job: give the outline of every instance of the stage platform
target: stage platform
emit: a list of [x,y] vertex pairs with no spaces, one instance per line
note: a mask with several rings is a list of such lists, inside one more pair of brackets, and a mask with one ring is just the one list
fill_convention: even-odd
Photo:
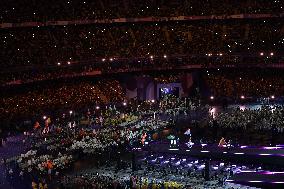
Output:
[[244,172],[238,173],[231,177],[225,182],[230,182],[239,184],[257,187],[266,188],[284,188],[284,172],[266,172],[258,171],[260,172],[254,171],[248,171]]
[[[262,168],[275,168],[280,170],[284,168],[284,146],[279,145],[275,147],[262,147],[242,146],[234,148],[218,147],[216,143],[215,145],[203,144],[194,145],[190,148],[185,144],[181,144],[175,147],[170,147],[170,143],[160,142],[153,142],[141,150],[152,153],[165,154],[174,154],[183,156],[187,157],[187,156],[205,159],[227,161],[233,164],[236,163],[240,163],[246,165],[253,164],[257,166],[262,166]],[[252,171],[242,172],[234,174],[227,182],[230,182],[259,187],[266,188],[284,188],[284,172],[270,172],[256,171]]]
[[181,144],[175,147],[170,147],[170,144],[165,142],[152,142],[142,150],[150,151],[156,153],[169,153],[190,156],[194,157],[221,160],[227,160],[248,163],[261,164],[265,164],[273,166],[280,166],[284,167],[284,146],[268,147],[259,147],[241,146],[236,148],[218,147],[216,143],[215,145],[203,144],[193,145],[190,149],[187,144]]

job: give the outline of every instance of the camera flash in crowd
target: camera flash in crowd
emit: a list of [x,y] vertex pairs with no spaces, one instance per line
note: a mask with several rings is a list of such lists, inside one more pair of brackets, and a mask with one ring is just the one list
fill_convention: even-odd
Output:
[[273,95],[272,94],[271,99],[274,99],[276,97]]

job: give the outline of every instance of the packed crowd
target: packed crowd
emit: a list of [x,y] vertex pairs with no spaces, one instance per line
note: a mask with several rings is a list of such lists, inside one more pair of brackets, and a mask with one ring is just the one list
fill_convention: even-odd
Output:
[[180,83],[181,81],[181,75],[169,74],[164,74],[166,75],[162,75],[155,77],[154,78],[155,81],[161,83]]
[[216,113],[213,119],[212,115],[210,120],[212,125],[213,125],[213,120],[216,120],[218,125],[222,128],[240,128],[245,130],[249,129],[269,131],[273,130],[275,132],[282,133],[284,128],[284,120],[283,118],[284,110],[283,106],[277,105],[273,105],[275,106],[262,106],[261,108],[257,109],[244,109],[238,108],[234,109],[230,112],[226,112]]
[[282,71],[278,69],[272,69],[268,70],[264,69],[258,69],[247,69],[244,71],[233,69],[212,70],[204,71],[203,74],[206,83],[211,91],[210,92],[215,98],[220,97],[228,97],[241,99],[242,95],[245,98],[249,97],[256,98],[260,98],[260,97],[273,99],[274,98],[282,96],[284,88],[284,80],[282,76]]
[[[169,121],[162,115],[168,115],[175,114],[184,108],[187,103],[190,110],[194,109],[192,100],[187,102],[181,99],[167,98],[160,101],[156,107],[152,105],[152,111],[147,111],[139,105],[138,113],[139,120],[134,116],[129,116],[131,112],[125,112],[125,110],[114,107],[110,107],[99,116],[94,113],[87,113],[88,119],[93,119],[97,116],[101,121],[101,125],[93,127],[91,122],[87,127],[78,124],[78,120],[73,122],[68,119],[62,122],[53,121],[46,117],[44,128],[36,121],[33,132],[25,132],[27,137],[24,142],[31,144],[30,150],[17,157],[16,161],[20,168],[21,174],[31,174],[34,180],[43,180],[49,185],[54,184],[53,182],[62,177],[63,171],[71,167],[73,162],[82,159],[82,157],[93,157],[99,154],[104,154],[103,162],[97,163],[104,166],[110,161],[114,161],[119,155],[119,151],[129,148],[138,147],[144,144],[143,137],[146,136],[148,141],[152,140],[156,137],[152,134],[169,127]],[[76,177],[71,179],[65,178],[64,182],[67,187],[75,188],[78,186],[84,187],[109,188],[115,187],[120,188],[135,186],[142,188],[148,187],[157,188],[163,187],[174,188],[184,188],[186,185],[176,178],[164,178],[164,176],[157,176],[158,171],[149,166],[145,166],[142,172],[138,173],[138,177],[125,176],[124,180],[114,176],[114,170],[109,172],[103,170],[100,174],[93,174]],[[197,184],[204,186],[202,176],[195,176],[191,175],[189,178],[191,184]],[[110,122],[106,119],[117,117],[118,113],[125,122]],[[212,183],[206,183],[206,186],[217,185],[217,180]],[[151,173],[152,176],[146,177],[146,172]],[[157,111],[156,116],[152,113]],[[101,161],[98,156],[97,162]],[[159,182],[154,178],[159,178]],[[117,176],[121,174],[117,172]],[[36,185],[35,181],[32,184]],[[8,162],[13,160],[6,160]]]
[[68,188],[81,188],[85,187],[108,188],[117,188],[115,189],[124,188],[149,189],[161,189],[165,188],[172,189],[188,189],[211,188],[219,189],[220,188],[245,188],[243,185],[225,183],[225,181],[229,176],[230,171],[236,173],[242,170],[248,170],[249,168],[245,166],[235,166],[233,167],[220,162],[215,162],[210,166],[211,171],[210,175],[211,179],[210,181],[204,181],[204,174],[205,162],[196,159],[167,155],[154,154],[146,156],[142,159],[138,159],[138,165],[139,169],[133,172],[130,167],[120,170],[116,170],[115,165],[113,164],[106,166],[104,165],[96,169],[90,168],[79,173],[79,175],[75,176],[74,175],[65,177],[63,180],[64,185]]
[[97,75],[101,73],[97,68],[96,66],[83,64],[70,66],[67,64],[69,66],[57,67],[45,67],[44,69],[40,68],[33,67],[31,71],[31,66],[26,69],[22,69],[21,67],[8,71],[9,72],[3,70],[3,73],[0,78],[0,86],[15,85],[24,84],[42,81],[52,80],[73,78],[91,75],[92,76]]
[[[139,105],[140,110],[135,110],[135,114],[131,111],[126,113],[124,108],[120,109],[110,107],[99,115],[95,113],[87,113],[87,118],[92,120],[87,128],[77,126],[78,121],[74,123],[66,120],[62,123],[58,124],[52,123],[46,132],[46,127],[41,128],[36,124],[34,134],[30,135],[31,142],[33,143],[33,150],[29,151],[21,156],[18,161],[23,169],[30,171],[35,168],[41,171],[45,170],[44,162],[50,160],[54,163],[51,165],[57,168],[63,167],[72,162],[72,154],[96,154],[101,153],[118,148],[120,146],[136,146],[140,144],[143,135],[147,132],[147,140],[152,140],[156,138],[153,134],[160,129],[167,128],[171,122],[167,121],[178,114],[188,115],[187,110],[190,112],[195,111],[198,105],[189,100],[183,100],[170,98],[170,99],[165,98],[155,106],[146,111]],[[274,130],[279,133],[283,133],[283,106],[263,106],[259,109],[235,109],[228,111],[215,113],[215,116],[208,114],[211,127],[215,120],[219,128],[229,128],[233,129],[240,128],[246,130],[248,129],[269,131]],[[122,119],[118,122],[109,120]],[[51,119],[47,119],[47,124]]]
[[127,58],[127,59],[140,57],[149,59],[151,56],[156,57],[185,55],[186,56],[195,55],[203,60],[196,59],[197,63],[212,57],[217,63],[220,58],[225,63],[234,60],[226,60],[234,57],[229,55],[241,53],[247,56],[243,61],[246,62],[253,62],[255,57],[259,57],[259,53],[263,52],[265,57],[274,58],[269,54],[273,52],[275,56],[279,55],[283,46],[282,32],[283,24],[277,20],[255,20],[246,22],[210,23],[206,21],[198,23],[187,24],[183,23],[164,23],[113,25],[88,25],[72,26],[37,28],[26,28],[11,30],[5,30],[0,34],[1,48],[1,62],[5,62],[4,66],[52,65],[72,63],[72,62],[98,60],[101,62],[104,58],[106,62],[111,62],[116,59]]
[[244,22],[215,23],[201,22],[197,24],[190,24],[174,23],[119,25],[106,25],[92,26],[88,25],[40,28],[26,28],[19,30],[4,30],[0,35],[0,40],[2,44],[0,47],[0,61],[4,63],[2,69],[4,74],[0,78],[1,85],[14,81],[28,82],[40,80],[52,79],[60,77],[69,77],[80,74],[86,74],[95,70],[98,70],[104,73],[141,69],[156,69],[198,64],[203,66],[226,65],[230,64],[237,65],[265,63],[267,65],[273,63],[281,63],[281,52],[284,42],[282,38],[282,32],[283,24],[276,20],[258,20],[258,21],[243,23]]
[[[159,102],[144,102],[144,104],[137,106],[133,105],[135,109],[126,109],[122,107],[109,106],[107,110],[103,111],[99,115],[89,110],[85,115],[87,119],[92,119],[87,126],[81,124],[79,120],[65,119],[65,121],[45,119],[44,127],[41,127],[39,123],[35,123],[34,131],[25,133],[27,137],[24,142],[31,144],[29,151],[18,156],[16,160],[22,173],[34,175],[41,175],[37,179],[42,180],[46,180],[49,186],[54,179],[61,178],[63,171],[71,167],[73,162],[79,160],[84,157],[93,157],[100,154],[104,157],[103,163],[98,157],[98,166],[107,164],[111,161],[116,161],[119,156],[119,151],[144,145],[146,140],[148,141],[155,140],[154,134],[169,128],[172,115],[182,114],[187,115],[197,110],[200,105],[188,99],[178,99],[170,96],[163,99]],[[178,188],[182,188],[195,186],[204,187],[223,187],[224,182],[222,177],[213,176],[213,181],[209,183],[203,181],[202,170],[200,172],[201,165],[192,166],[189,172],[184,172],[184,169],[172,169],[171,165],[178,166],[185,165],[182,158],[178,163],[175,159],[168,168],[163,167],[155,168],[148,163],[137,174],[138,177],[127,176],[123,179],[119,178],[120,173],[114,174],[116,172],[103,170],[100,174],[87,174],[64,181],[65,185],[73,188],[77,186],[102,188],[123,187],[133,184],[142,188],[147,186],[157,188],[165,186]],[[209,122],[217,121],[218,125],[223,128],[235,128],[250,129],[247,127],[252,127],[257,130],[269,130],[276,128],[278,132],[283,132],[283,108],[279,106],[272,108],[264,106],[260,109],[256,110],[234,110],[217,114],[214,118],[209,117]],[[160,158],[151,156],[149,162],[156,162]],[[187,184],[191,182],[192,186],[185,186],[184,179],[187,179]],[[122,119],[118,122],[108,121],[111,119]],[[174,177],[168,177],[165,175],[178,175]],[[143,108],[144,105],[149,108]]]
[[120,182],[109,176],[100,175],[94,174],[87,174],[85,175],[84,175],[76,177],[69,177],[65,178],[64,183],[66,188],[86,188],[90,187],[94,188],[98,188],[98,189],[102,188],[108,189],[115,188],[119,189],[120,188],[127,188],[127,186],[131,186],[126,184],[128,183],[122,182],[120,180]]
[[[51,84],[43,84],[23,90],[19,93],[15,92],[9,94],[3,89],[1,96],[0,117],[9,119],[17,117],[26,117],[32,115],[43,115],[49,112],[65,113],[71,110],[75,111],[90,107],[95,111],[97,106],[113,103],[123,104],[127,105],[125,91],[119,81],[111,79],[104,79],[100,81],[81,81],[68,83],[60,82],[51,88]],[[206,89],[202,91],[203,95],[207,93],[215,99],[229,98],[232,100],[238,99],[241,101],[245,101],[250,98],[269,98],[272,102],[283,95],[284,83],[281,70],[273,69],[269,70],[263,69],[248,69],[245,71],[230,69],[224,69],[212,70],[202,71],[199,80],[206,82],[199,87]],[[180,76],[173,73],[154,77],[155,81],[159,83],[181,81]],[[147,101],[142,103],[139,110],[152,114],[158,111],[156,102]],[[125,119],[133,120],[137,119],[137,115],[128,115],[124,118],[118,115],[108,118],[106,122],[115,122],[120,123]],[[174,106],[182,111],[184,106],[183,101],[177,101],[175,105],[165,102],[160,106],[165,112],[169,106]],[[137,105],[134,101],[131,105],[124,108],[132,108],[133,111],[137,109]],[[191,107],[196,108],[195,104],[190,104]],[[46,87],[40,87],[44,85]]]
[[[108,73],[123,71],[134,71],[144,69],[167,69],[196,64],[204,66],[229,65],[227,64],[244,65],[263,63],[267,65],[271,63],[282,63],[283,37],[283,25],[281,20],[268,18],[250,20],[242,19],[235,21],[230,20],[213,22],[206,20],[188,23],[182,22],[133,23],[94,25],[72,25],[33,27],[6,29],[0,33],[0,62],[2,62],[0,84],[26,83],[35,81],[90,74],[93,70]],[[137,2],[113,1],[104,2],[101,0],[96,2],[86,1],[71,1],[67,0],[59,3],[49,2],[33,2],[25,0],[20,3],[13,0],[8,3],[0,3],[0,21],[5,22],[41,21],[54,20],[67,20],[103,18],[118,18],[125,17],[130,18],[148,16],[152,17],[190,15],[224,15],[244,13],[250,13],[254,14],[269,13],[275,14],[282,13],[283,6],[281,1],[261,2],[253,0],[245,2],[211,0],[206,2],[190,1],[180,2],[176,0],[169,3],[152,0],[144,3]],[[24,6],[27,2],[30,6]]]
[[101,106],[99,104],[106,104],[112,102],[117,102],[121,103],[124,99],[124,92],[118,81],[110,79],[105,79],[97,82],[83,81],[69,83],[46,84],[44,88],[40,86],[31,89],[27,91],[22,91],[20,94],[18,93],[10,95],[2,94],[0,111],[2,118],[6,118],[20,116],[31,116],[43,114],[46,112],[57,111],[67,111],[80,109],[80,108]]
[[[5,164],[15,162],[20,176],[27,175],[44,181],[40,188],[47,188],[55,180],[59,180],[65,170],[72,167],[74,162],[86,158],[95,157],[98,165],[101,169],[101,173],[73,176],[64,180],[65,186],[72,188],[163,188],[183,188],[195,186],[202,188],[225,188],[224,183],[226,175],[212,175],[213,183],[204,182],[202,169],[206,165],[180,159],[172,164],[172,158],[165,159],[151,155],[134,175],[129,174],[123,178],[119,177],[121,167],[120,152],[146,145],[146,141],[159,139],[164,131],[182,133],[171,128],[178,116],[182,115],[191,120],[197,114],[213,127],[259,131],[278,133],[283,133],[284,118],[284,108],[278,105],[270,106],[263,106],[259,109],[245,109],[239,108],[223,112],[214,112],[206,105],[187,99],[172,98],[168,96],[160,101],[152,100],[144,102],[127,103],[123,88],[119,81],[110,78],[93,81],[80,77],[79,81],[63,83],[41,82],[39,86],[22,87],[23,91],[19,92],[6,85],[65,78],[128,71],[174,68],[191,65],[201,65],[201,67],[236,65],[274,65],[283,62],[284,39],[283,34],[284,23],[278,18],[264,18],[260,19],[216,20],[211,19],[198,22],[167,22],[131,23],[125,22],[119,23],[70,25],[65,23],[61,26],[44,26],[3,29],[0,34],[0,57],[1,67],[0,85],[6,88],[0,92],[0,120],[13,120],[24,117],[31,117],[42,120],[35,123],[33,131],[25,132],[24,145],[29,147],[21,155],[8,159],[2,158]],[[284,3],[279,0],[271,1],[259,1],[211,0],[204,2],[187,0],[182,2],[176,0],[169,2],[152,0],[142,3],[138,1],[128,2],[123,0],[91,1],[66,0],[58,2],[54,0],[46,1],[12,0],[8,2],[0,2],[0,23],[43,22],[63,20],[84,20],[126,18],[220,15],[224,17],[233,14],[269,14],[278,15],[283,14]],[[224,96],[244,99],[248,97],[268,97],[272,99],[283,94],[284,81],[281,72],[252,71],[227,73],[220,69],[200,74],[210,90],[211,99]],[[168,83],[182,80],[178,75],[156,77],[154,80],[160,83]],[[99,164],[105,165],[117,159],[117,167],[112,170],[102,169]],[[191,126],[202,127],[203,123],[193,120]],[[16,171],[11,168],[7,172],[11,179]],[[224,169],[222,173],[226,174],[228,170],[221,165],[215,170]],[[206,110],[205,119],[197,112]],[[202,134],[192,137],[196,142]],[[6,138],[0,129],[1,147],[2,137]],[[162,159],[169,164],[163,167]],[[121,107],[115,107],[115,103],[119,103]],[[37,187],[33,180],[33,189]]]
[[180,66],[195,65],[210,66],[245,65],[281,63],[283,60],[281,52],[284,43],[282,34],[283,24],[277,20],[254,20],[222,23],[204,21],[197,23],[166,23],[107,25],[89,25],[35,28],[7,29],[0,33],[0,61],[4,63],[1,69],[0,85],[16,82],[25,83],[35,81],[92,74],[96,71],[107,73],[122,71],[134,71],[144,69],[157,69],[176,68]]
[[[114,122],[113,125],[109,125],[109,122],[104,122],[107,118],[112,117],[116,114],[124,115],[123,109],[119,110],[115,108],[110,108],[112,114],[106,112],[101,114],[101,117],[94,113],[87,113],[89,119],[96,117],[102,119],[101,125],[95,125],[95,123],[91,123],[87,126],[82,125],[77,121],[71,121],[68,119],[64,121],[60,121],[56,119],[52,122],[50,118],[46,118],[43,128],[38,122],[35,123],[33,131],[25,132],[26,137],[24,143],[30,144],[30,150],[15,158],[21,173],[29,174],[36,180],[46,180],[50,184],[52,180],[59,178],[64,170],[69,169],[73,162],[85,157],[91,157],[96,156],[99,154],[110,154],[103,160],[112,161],[119,149],[123,150],[134,147],[141,146],[142,137],[146,134],[150,136],[146,139],[151,141],[151,132],[155,132],[168,126],[169,124],[167,120],[162,120],[157,117],[155,119],[152,115],[144,116],[143,112],[141,111],[140,119],[134,122],[130,120],[125,119],[123,123],[118,124]],[[11,162],[15,159],[14,157],[4,161]]]
[[71,1],[67,0],[59,3],[55,1],[48,1],[50,2],[43,1],[35,2],[28,0],[21,1],[21,4],[14,0],[4,3],[4,2],[0,4],[0,13],[1,22],[15,22],[38,21],[68,20],[77,19],[101,19],[124,18],[142,17],[181,16],[204,15],[218,15],[241,14],[245,14],[249,13],[256,14],[265,14],[263,13],[277,14],[282,13],[284,4],[280,1],[260,1],[252,0],[248,1],[220,0],[222,1],[212,0],[204,2],[185,0],[187,1],[181,1],[175,0],[170,2],[153,0],[148,1],[143,3],[139,2],[125,1],[121,0],[117,1],[113,0],[105,1],[100,0],[95,2],[89,0],[83,1],[75,0]]

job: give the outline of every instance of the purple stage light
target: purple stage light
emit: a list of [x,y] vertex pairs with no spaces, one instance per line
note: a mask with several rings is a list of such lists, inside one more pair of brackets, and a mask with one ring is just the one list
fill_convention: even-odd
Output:
[[180,161],[179,161],[174,164],[176,165],[180,165]]
[[201,151],[201,153],[209,153],[211,151]]
[[239,152],[233,154],[239,155],[243,155],[245,153]]
[[158,160],[156,159],[150,161],[155,162]]
[[267,154],[263,153],[265,154],[258,154],[261,156],[271,156],[273,154]]
[[284,174],[284,172],[273,172],[267,171],[262,173],[263,174],[268,174],[266,175],[277,174]]
[[219,168],[217,167],[213,167],[214,170],[217,170]]
[[284,172],[271,172],[274,174],[284,174]]
[[228,180],[225,181],[227,182],[234,182],[234,180],[232,180],[228,179]]
[[241,170],[241,173],[255,173],[257,171],[253,170]]
[[262,147],[262,149],[282,149],[284,147]]
[[168,149],[171,151],[178,151],[180,149]]

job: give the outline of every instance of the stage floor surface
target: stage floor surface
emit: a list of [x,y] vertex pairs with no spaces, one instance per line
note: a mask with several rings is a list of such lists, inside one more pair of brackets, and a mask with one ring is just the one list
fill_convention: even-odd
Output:
[[[195,157],[205,159],[218,160],[227,161],[231,163],[239,163],[259,165],[263,165],[273,167],[284,168],[284,146],[280,145],[273,147],[265,147],[243,146],[229,148],[225,147],[220,147],[216,144],[198,144],[191,147],[184,143],[174,147],[170,147],[170,143],[166,142],[152,142],[147,146],[141,149],[150,153],[167,154],[174,154],[178,155]],[[241,172],[233,175],[227,182],[231,182],[253,186],[261,187],[266,188],[284,188],[284,172],[255,171],[248,171],[246,172]]]

